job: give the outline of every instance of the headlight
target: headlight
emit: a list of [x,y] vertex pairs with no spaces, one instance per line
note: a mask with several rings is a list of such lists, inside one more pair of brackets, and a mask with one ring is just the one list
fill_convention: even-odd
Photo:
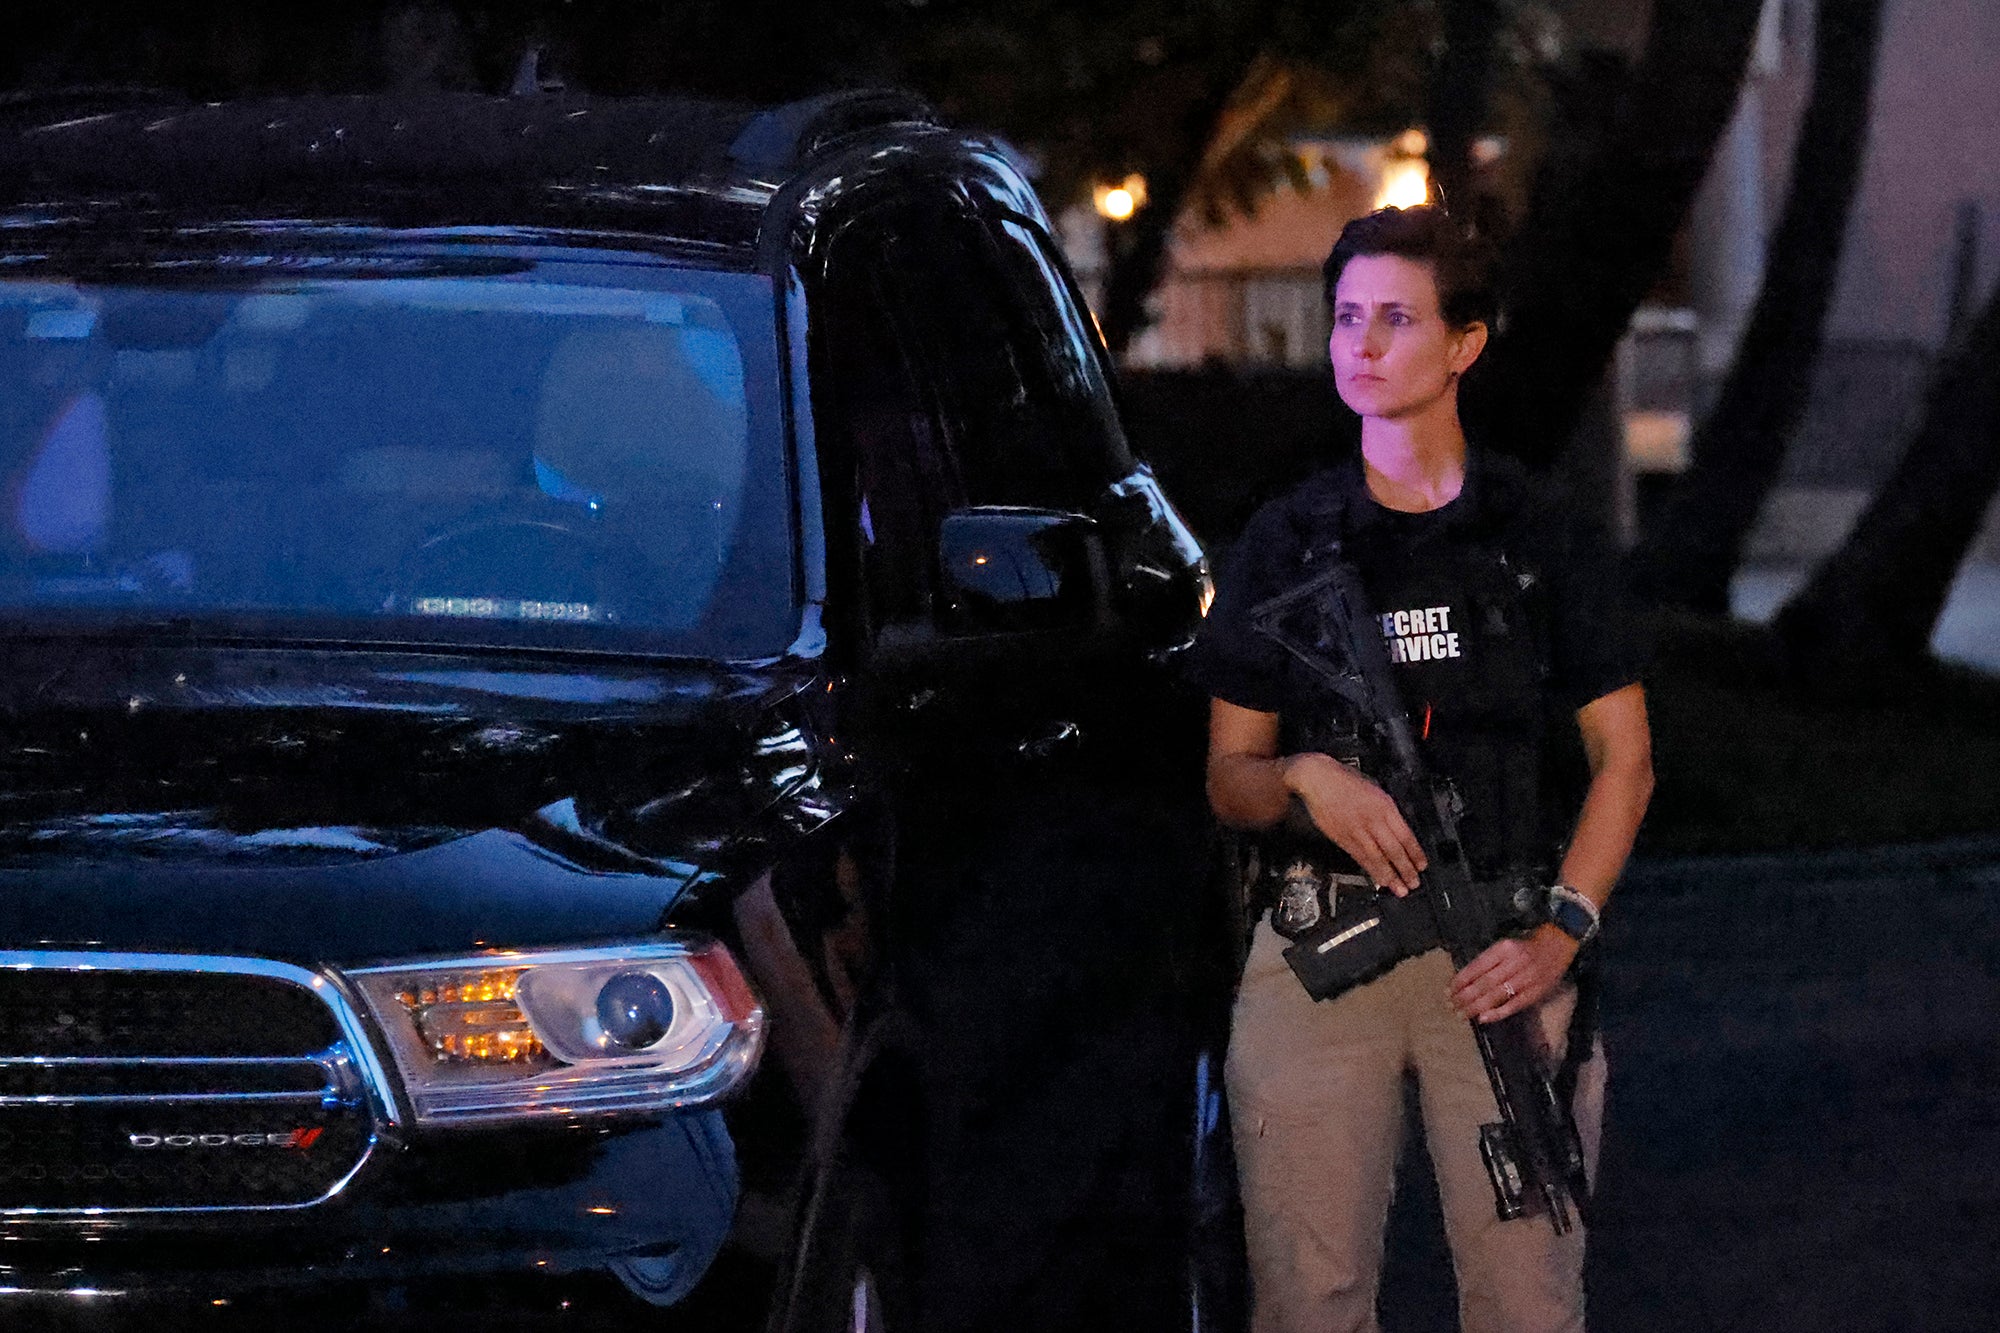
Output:
[[661,942],[580,950],[514,952],[360,969],[348,973],[386,1034],[419,1123],[465,1123],[544,1115],[656,1111],[711,1102],[726,1095],[752,1073],[761,1050],[765,1016],[732,957],[719,943],[686,935]]

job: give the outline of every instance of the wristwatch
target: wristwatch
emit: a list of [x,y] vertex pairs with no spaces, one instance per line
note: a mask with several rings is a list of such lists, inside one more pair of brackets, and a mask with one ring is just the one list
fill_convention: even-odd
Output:
[[1550,922],[1577,941],[1579,945],[1589,942],[1599,931],[1599,909],[1589,898],[1569,885],[1558,882],[1548,888],[1548,913]]

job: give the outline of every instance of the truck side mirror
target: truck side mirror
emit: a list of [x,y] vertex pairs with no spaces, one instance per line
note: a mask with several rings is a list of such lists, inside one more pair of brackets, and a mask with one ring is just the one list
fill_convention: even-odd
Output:
[[1083,515],[1053,510],[998,506],[980,506],[952,511],[942,519],[938,547],[943,596],[937,610],[939,632],[953,636],[1092,629],[1103,623],[1106,583],[1105,560],[1095,521]]

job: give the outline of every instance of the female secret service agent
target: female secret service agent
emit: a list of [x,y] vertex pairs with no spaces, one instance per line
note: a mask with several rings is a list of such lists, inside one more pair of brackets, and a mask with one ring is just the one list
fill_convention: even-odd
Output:
[[[1207,789],[1218,818],[1239,830],[1277,830],[1296,809],[1317,829],[1332,894],[1418,889],[1427,857],[1393,801],[1366,773],[1366,754],[1332,754],[1325,710],[1338,708],[1282,650],[1252,628],[1249,609],[1292,586],[1330,536],[1358,570],[1428,768],[1461,795],[1460,837],[1475,877],[1548,885],[1553,922],[1494,943],[1460,971],[1436,948],[1319,1003],[1288,969],[1271,914],[1259,916],[1235,1008],[1226,1070],[1250,1246],[1254,1333],[1371,1331],[1407,1072],[1415,1076],[1468,1333],[1583,1329],[1582,1227],[1558,1237],[1544,1215],[1498,1220],[1477,1131],[1499,1117],[1470,1026],[1530,1010],[1554,1060],[1564,1058],[1578,1001],[1571,966],[1624,866],[1652,789],[1650,745],[1635,629],[1606,544],[1509,460],[1469,447],[1458,414],[1458,382],[1483,351],[1494,306],[1486,248],[1436,207],[1378,211],[1344,229],[1324,267],[1334,326],[1328,349],[1342,400],[1361,417],[1361,450],[1261,509],[1234,548],[1193,662],[1212,703]],[[1586,1034],[1567,1068],[1580,1135],[1593,1173],[1605,1082],[1602,1049]],[[1580,801],[1560,799],[1552,760],[1579,735],[1590,778]]]

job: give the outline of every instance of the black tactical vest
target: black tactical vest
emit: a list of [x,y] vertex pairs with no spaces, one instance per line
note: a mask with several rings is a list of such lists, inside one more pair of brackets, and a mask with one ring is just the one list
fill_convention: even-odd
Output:
[[[1310,579],[1325,560],[1345,557],[1356,564],[1378,617],[1406,610],[1425,630],[1404,639],[1409,661],[1391,666],[1428,766],[1451,782],[1464,804],[1460,827],[1471,867],[1480,878],[1550,866],[1566,829],[1557,827],[1547,802],[1551,633],[1543,573],[1512,549],[1493,513],[1400,515],[1331,488],[1292,515],[1299,530],[1297,583]],[[1281,711],[1280,750],[1326,752],[1369,773],[1380,770],[1345,702],[1301,678],[1290,692],[1298,705]]]

